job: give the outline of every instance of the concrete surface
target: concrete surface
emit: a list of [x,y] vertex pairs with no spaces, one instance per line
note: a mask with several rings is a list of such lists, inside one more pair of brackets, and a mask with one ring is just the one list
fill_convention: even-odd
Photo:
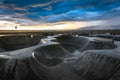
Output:
[[[49,36],[40,40],[42,41],[38,44],[31,47],[10,51],[0,52],[0,80],[120,80],[120,42],[118,41],[113,42],[115,43],[108,42],[104,42],[104,39],[96,42],[96,37],[71,37],[53,36]],[[1,48],[5,49],[2,47],[1,47]]]

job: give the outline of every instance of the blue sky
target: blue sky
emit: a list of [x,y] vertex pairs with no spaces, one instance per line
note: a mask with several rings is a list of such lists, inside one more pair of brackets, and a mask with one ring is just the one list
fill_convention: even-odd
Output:
[[103,20],[108,20],[115,17],[118,17],[120,12],[120,0],[0,0],[0,20],[12,21],[23,22],[35,21],[45,23],[51,23],[67,21],[86,21]]

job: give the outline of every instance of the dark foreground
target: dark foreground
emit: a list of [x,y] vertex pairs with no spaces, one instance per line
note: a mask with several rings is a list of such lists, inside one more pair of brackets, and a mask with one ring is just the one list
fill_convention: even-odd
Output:
[[[48,37],[40,40],[40,43],[38,40],[36,46],[31,47],[17,50],[13,50],[21,46],[22,45],[18,46],[4,42],[6,40],[2,40],[7,47],[5,46],[0,45],[1,46],[0,59],[0,80],[120,80],[120,42],[115,41],[113,44],[111,41],[107,41],[104,39],[97,38],[79,37],[62,36],[60,37],[56,36],[52,37],[50,36]],[[39,37],[35,39],[39,40]],[[32,41],[31,44],[35,44]],[[10,45],[12,46],[7,46]]]

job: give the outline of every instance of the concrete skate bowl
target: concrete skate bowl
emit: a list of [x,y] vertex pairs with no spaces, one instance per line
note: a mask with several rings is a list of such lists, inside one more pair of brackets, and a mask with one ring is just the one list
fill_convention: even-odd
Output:
[[34,55],[39,62],[40,60],[40,64],[41,63],[48,66],[54,66],[64,61],[64,58],[69,57],[72,55],[64,49],[60,44],[52,44],[54,45],[49,45],[41,47],[42,48],[37,48],[33,51],[35,55]]
[[[86,46],[84,49],[79,46],[75,49],[72,51],[71,51],[63,46],[57,42],[53,42],[49,43],[41,44],[35,46],[17,50],[13,51],[4,52],[0,52],[0,80],[120,80],[120,76],[116,79],[115,75],[118,74],[118,77],[120,73],[118,72],[120,69],[120,60],[119,53],[114,46],[112,50],[108,49],[102,50],[94,50],[94,47],[91,48],[93,49],[85,49],[87,48],[90,41],[88,38],[84,37],[88,42],[86,45],[86,42],[84,43]],[[69,62],[67,63],[63,61],[65,60],[63,59],[75,57],[69,52],[75,52],[73,51],[77,49],[80,50],[82,49],[82,55],[78,57],[75,61]],[[75,44],[71,43],[71,46]],[[73,40],[75,40],[75,37],[74,38]],[[74,42],[75,43],[77,41],[74,41]],[[93,45],[92,42],[91,45]],[[68,42],[67,40],[66,43]]]
[[85,51],[86,50],[96,50],[109,49],[113,49],[117,47],[115,44],[108,42],[101,41],[101,42],[94,41],[90,41],[89,38],[85,37],[71,37],[67,36],[69,37],[64,36],[66,37],[63,36],[61,37],[55,37],[58,39],[52,41],[54,41],[59,42],[63,47],[64,48],[68,51],[71,52],[75,52],[73,51],[77,50],[81,52]]
[[[1,58],[1,55],[0,56],[0,79],[2,80],[119,80],[120,78],[119,76],[120,74],[118,71],[120,70],[120,59],[118,55],[114,55],[114,51],[99,50],[89,50],[84,52],[75,62],[65,63],[64,64],[63,60],[65,57],[69,57],[69,53],[68,53],[58,44],[51,44],[49,45],[41,46],[37,46],[29,48],[24,49],[26,50],[11,51],[13,52],[3,53],[2,55],[11,56],[10,58]],[[55,48],[55,47],[60,49],[55,51],[50,51]],[[12,54],[15,52],[15,54],[13,55],[9,55]],[[116,74],[118,75],[117,79],[116,78]],[[26,56],[24,57],[19,57],[21,56]],[[51,48],[49,51],[48,48]],[[63,52],[60,51],[62,50]],[[54,53],[57,52],[59,53]]]
[[7,35],[3,36],[0,36],[0,52],[9,51],[20,49],[33,46],[38,44],[40,42],[41,36],[35,36],[31,37],[30,35]]

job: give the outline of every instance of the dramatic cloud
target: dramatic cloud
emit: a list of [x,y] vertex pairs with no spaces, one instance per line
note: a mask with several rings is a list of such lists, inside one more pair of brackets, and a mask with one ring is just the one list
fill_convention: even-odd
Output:
[[[44,23],[51,23],[74,21],[88,21],[103,20],[112,21],[108,19],[110,19],[114,20],[112,18],[120,16],[120,0],[0,0],[0,20],[5,21],[14,21],[20,24],[28,25]],[[34,23],[31,23],[32,22]]]

